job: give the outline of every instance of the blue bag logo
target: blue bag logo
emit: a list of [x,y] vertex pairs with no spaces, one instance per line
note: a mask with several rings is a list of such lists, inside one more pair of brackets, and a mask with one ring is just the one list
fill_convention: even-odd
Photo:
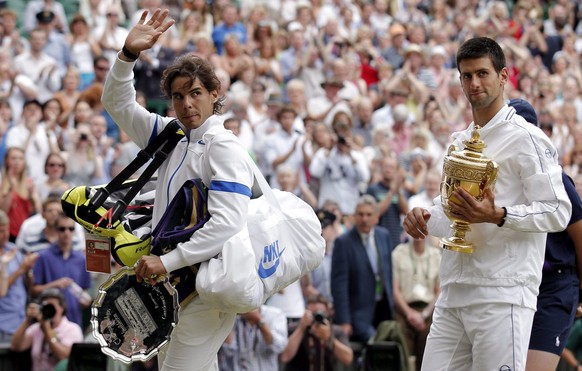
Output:
[[[268,245],[264,246],[264,252],[263,257],[260,262],[258,269],[258,274],[262,279],[266,279],[275,273],[280,263],[280,259],[285,249],[280,250],[279,247],[278,240],[276,240]],[[265,265],[265,264],[271,267],[266,268]]]

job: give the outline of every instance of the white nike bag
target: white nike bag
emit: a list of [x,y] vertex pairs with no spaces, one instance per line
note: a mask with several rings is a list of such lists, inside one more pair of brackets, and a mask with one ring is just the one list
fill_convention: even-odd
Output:
[[[325,242],[321,234],[321,224],[314,211],[309,205],[292,193],[271,189],[265,179],[249,156],[248,161],[263,194],[260,198],[250,201],[246,228],[228,240],[223,246],[222,253],[206,262],[201,263],[196,279],[196,288],[201,300],[205,303],[225,312],[245,313],[259,307],[271,296],[297,280],[302,276],[314,270],[322,262],[325,252]],[[205,139],[207,152],[210,143]]]

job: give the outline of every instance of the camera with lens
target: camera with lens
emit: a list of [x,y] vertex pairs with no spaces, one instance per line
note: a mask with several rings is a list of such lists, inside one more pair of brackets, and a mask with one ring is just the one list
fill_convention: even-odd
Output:
[[326,319],[328,319],[327,315],[325,313],[321,312],[315,312],[313,315],[314,323],[324,324]]
[[54,305],[49,303],[43,303],[40,308],[40,312],[44,320],[48,320],[52,319],[55,315],[56,313],[56,309]]
[[340,144],[344,145],[348,142],[346,142],[346,138],[345,137],[340,135],[339,137],[338,135],[338,144]]
[[88,140],[88,135],[85,133],[81,133],[79,137],[79,138],[81,141],[85,141]]

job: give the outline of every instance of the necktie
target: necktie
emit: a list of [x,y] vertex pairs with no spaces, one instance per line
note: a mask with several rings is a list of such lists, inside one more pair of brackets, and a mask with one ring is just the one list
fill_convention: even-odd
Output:
[[368,234],[364,234],[364,240],[363,242],[370,262],[374,275],[377,276],[378,274],[378,258],[377,253],[374,242],[373,241],[372,235]]

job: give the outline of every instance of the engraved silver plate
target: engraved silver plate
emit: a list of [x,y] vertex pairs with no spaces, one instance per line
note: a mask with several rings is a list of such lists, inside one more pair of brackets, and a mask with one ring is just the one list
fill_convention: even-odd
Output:
[[103,352],[107,355],[128,364],[137,361],[146,361],[158,354],[159,349],[169,341],[169,337],[177,322],[179,309],[178,294],[167,278],[153,286],[145,281],[138,284],[133,267],[124,267],[112,276],[101,286],[91,309],[91,322],[93,335],[98,341]]

